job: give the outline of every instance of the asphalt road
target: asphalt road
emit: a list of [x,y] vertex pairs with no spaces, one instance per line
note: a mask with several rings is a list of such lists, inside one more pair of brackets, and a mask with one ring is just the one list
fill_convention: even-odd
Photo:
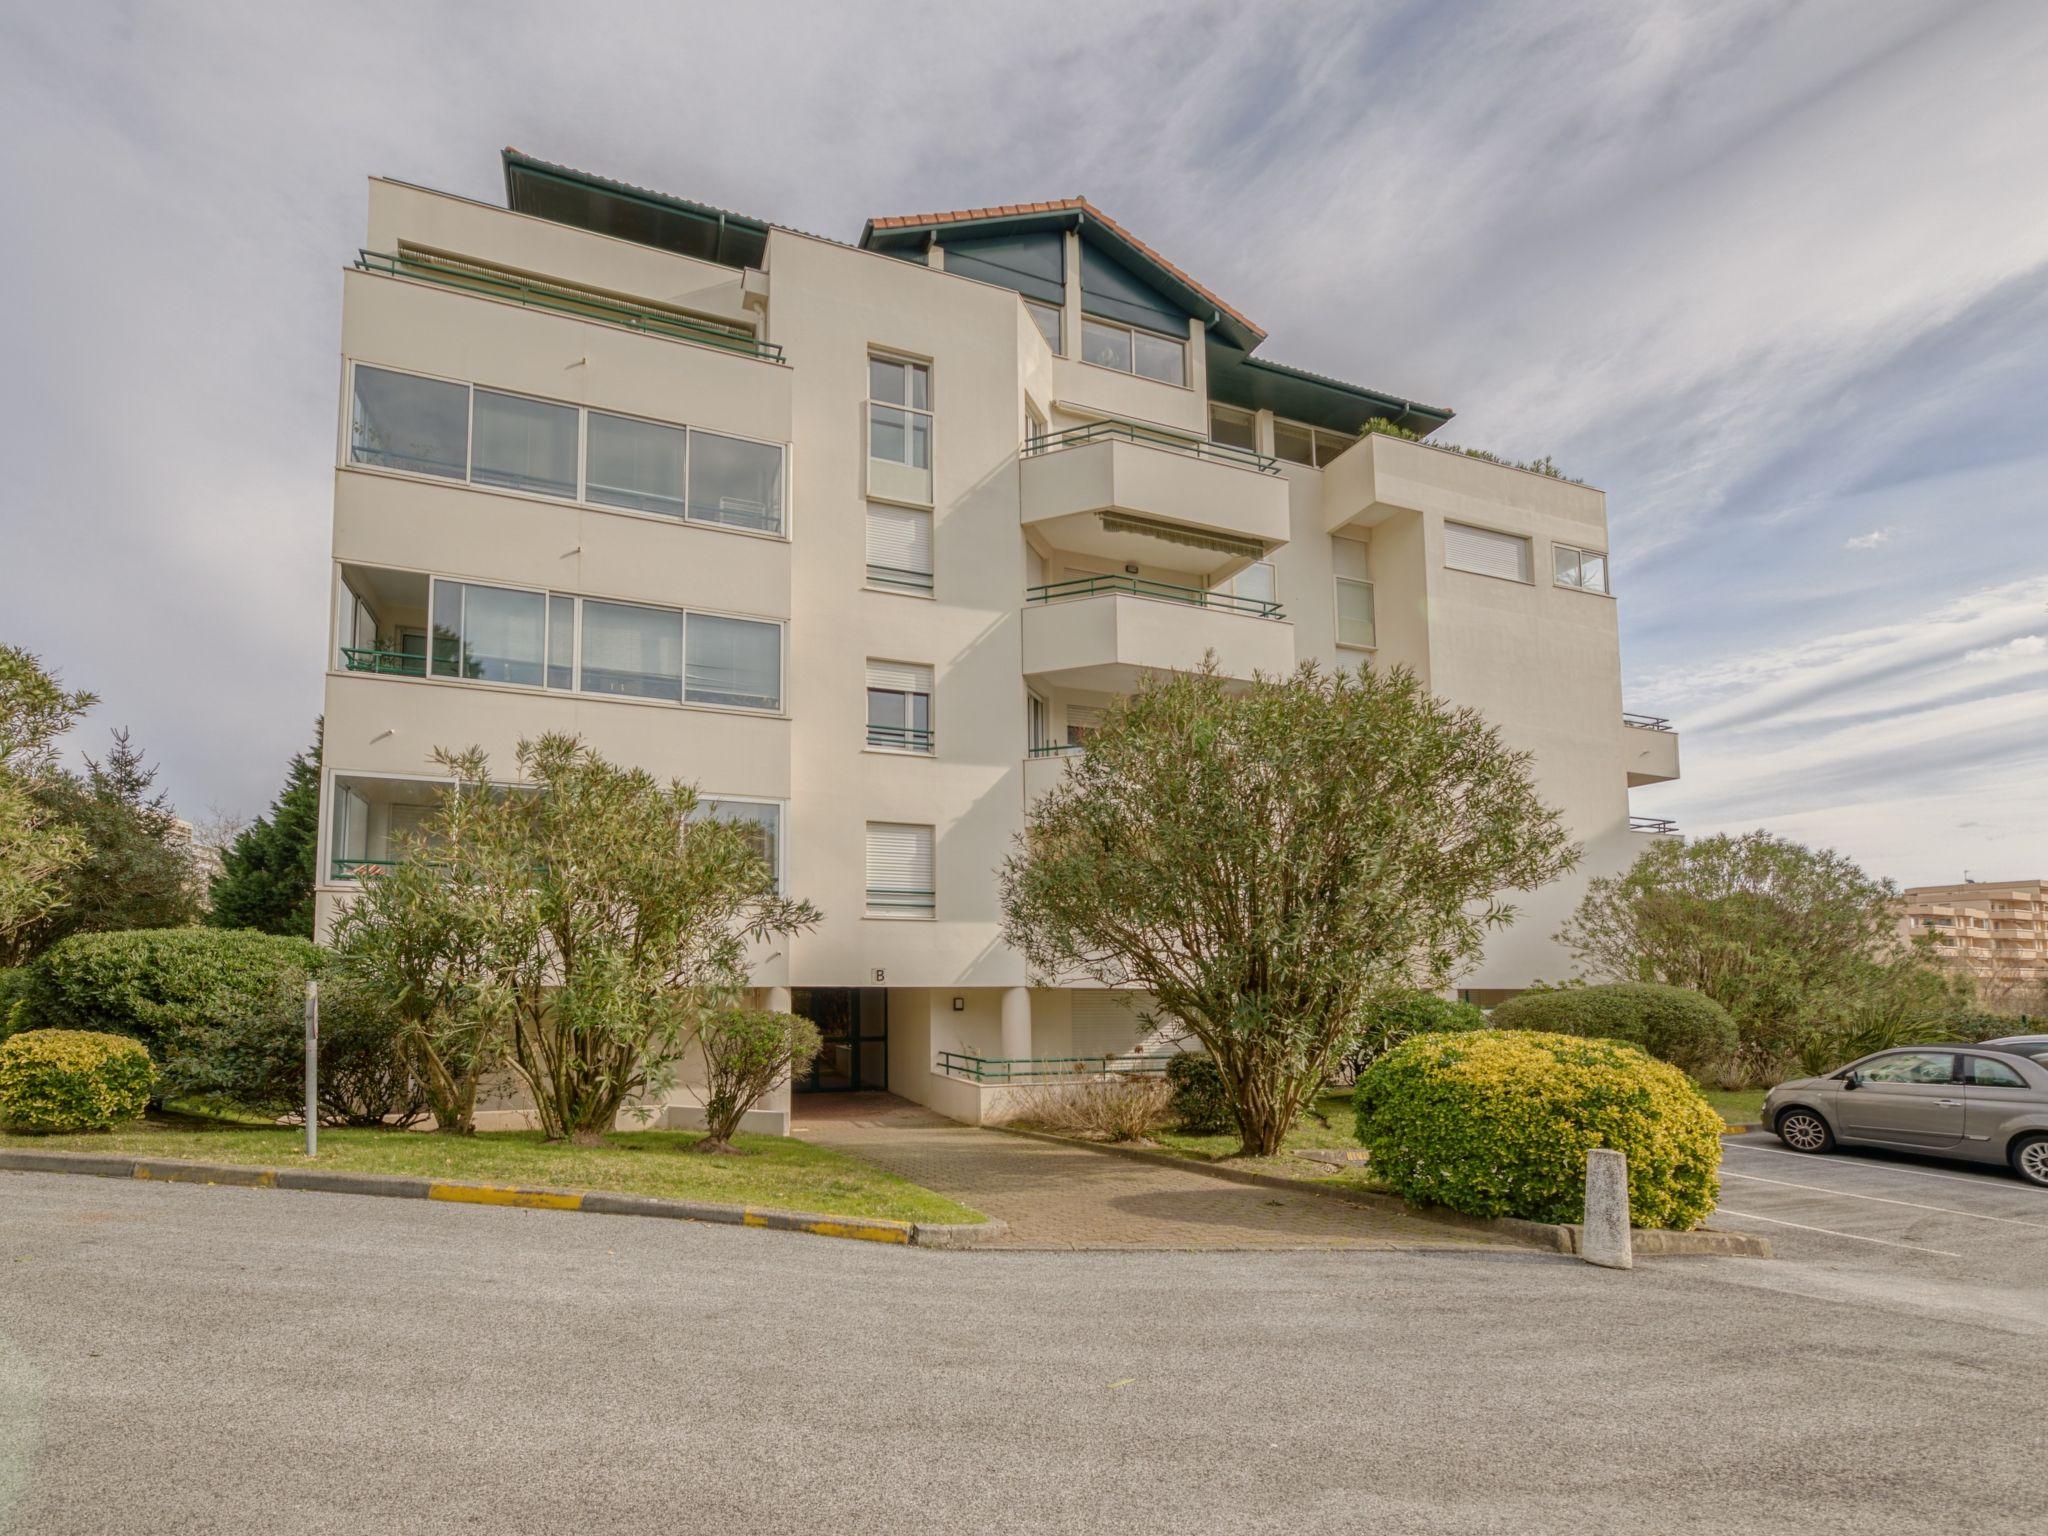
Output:
[[[1914,1248],[1767,1226],[1785,1260],[1657,1260],[1624,1275],[1538,1254],[943,1254],[682,1223],[277,1192],[0,1173],[0,1528],[22,1533],[375,1532],[1390,1532],[2013,1532],[2041,1530],[2048,1367],[2047,1230],[1729,1180],[1729,1206]],[[1730,1169],[1859,1189],[1923,1183],[1936,1204],[2048,1223],[2047,1202],[2000,1180],[1949,1186],[1914,1177],[1940,1165],[1789,1162],[1737,1146]]]

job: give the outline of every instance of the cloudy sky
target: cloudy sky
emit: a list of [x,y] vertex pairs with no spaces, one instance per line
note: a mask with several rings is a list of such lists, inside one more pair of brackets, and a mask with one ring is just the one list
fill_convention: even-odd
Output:
[[2036,0],[1553,0],[1506,3],[879,5],[127,5],[0,0],[0,442],[0,639],[30,646],[103,699],[80,743],[129,724],[185,812],[261,810],[320,707],[341,277],[362,236],[366,177],[376,173],[499,202],[502,145],[850,240],[868,215],[1085,193],[1265,326],[1267,356],[1459,409],[1455,439],[1558,463],[1608,491],[1629,707],[1673,716],[1684,731],[1684,780],[1636,793],[1636,808],[1699,832],[1756,826],[1831,845],[1904,882],[2048,872],[2048,8]]

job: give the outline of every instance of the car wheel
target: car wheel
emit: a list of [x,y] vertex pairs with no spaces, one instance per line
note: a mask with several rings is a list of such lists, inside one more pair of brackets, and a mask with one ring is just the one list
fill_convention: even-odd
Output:
[[1782,1142],[1793,1151],[1815,1154],[1831,1151],[1835,1138],[1825,1119],[1815,1111],[1795,1106],[1783,1112],[1777,1118],[1775,1130]]
[[2048,1187],[2048,1136],[2035,1135],[2023,1138],[2015,1143],[2010,1150],[2009,1158],[2012,1168],[2020,1178],[2037,1186]]

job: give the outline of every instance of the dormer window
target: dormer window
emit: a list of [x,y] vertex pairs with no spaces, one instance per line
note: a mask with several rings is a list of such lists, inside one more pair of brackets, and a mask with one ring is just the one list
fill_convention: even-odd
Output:
[[1154,332],[1088,317],[1082,325],[1082,360],[1095,365],[1179,386],[1186,386],[1186,340],[1165,336]]

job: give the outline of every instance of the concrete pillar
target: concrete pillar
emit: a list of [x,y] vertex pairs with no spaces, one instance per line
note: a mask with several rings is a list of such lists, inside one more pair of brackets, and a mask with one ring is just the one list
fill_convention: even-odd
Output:
[[1580,1256],[1590,1264],[1626,1270],[1632,1267],[1632,1251],[1627,1163],[1624,1153],[1609,1149],[1591,1149],[1587,1155],[1585,1206],[1579,1246]]
[[788,987],[772,986],[766,989],[766,999],[765,1006],[769,1011],[790,1012],[792,1004],[791,991]]
[[1004,989],[1000,1007],[1000,1040],[1002,1057],[1012,1060],[1026,1059],[1032,1056],[1031,1003],[1030,988],[1012,987]]

